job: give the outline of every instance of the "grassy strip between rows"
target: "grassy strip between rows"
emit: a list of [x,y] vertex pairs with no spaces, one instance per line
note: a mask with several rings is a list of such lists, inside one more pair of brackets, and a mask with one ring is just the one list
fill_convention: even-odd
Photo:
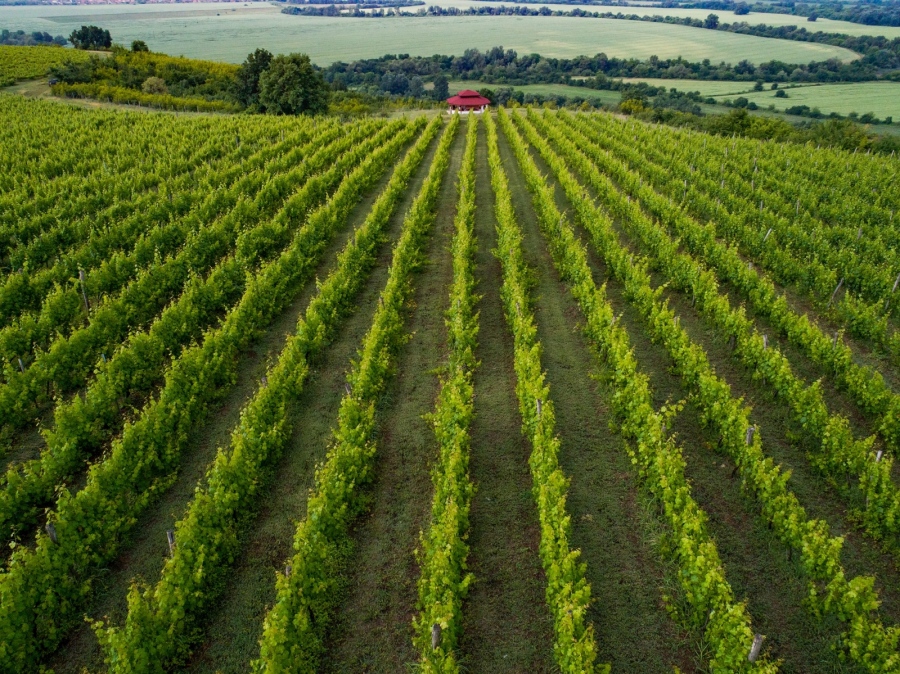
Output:
[[485,115],[488,144],[488,158],[495,197],[495,209],[498,244],[496,253],[503,271],[503,284],[500,291],[507,321],[514,340],[514,367],[517,379],[516,389],[522,421],[522,432],[533,445],[529,461],[541,530],[540,553],[547,581],[546,600],[553,619],[555,637],[554,654],[558,666],[563,673],[590,672],[610,672],[609,665],[596,665],[597,649],[593,627],[586,619],[592,589],[585,577],[586,565],[579,561],[580,551],[571,549],[569,542],[571,523],[565,507],[568,482],[558,463],[560,441],[555,435],[555,413],[541,365],[541,348],[533,315],[528,287],[528,271],[523,258],[521,239],[506,175],[502,166],[496,128],[492,118]]
[[[0,415],[5,432],[24,426],[38,415],[41,401],[46,400],[51,384],[59,394],[76,390],[89,375],[98,356],[127,337],[129,330],[152,318],[180,290],[193,274],[204,273],[223,256],[235,251],[236,258],[250,268],[262,254],[288,242],[294,224],[328,195],[340,181],[344,172],[362,160],[366,154],[351,146],[345,134],[329,145],[309,148],[314,152],[290,170],[268,180],[263,190],[252,200],[241,200],[237,207],[211,226],[202,229],[164,263],[148,268],[116,298],[103,304],[93,315],[89,324],[68,336],[60,336],[24,371],[14,372],[0,389]],[[278,215],[263,226],[247,231],[247,227],[278,211]]]
[[[450,146],[458,126],[458,117],[454,117],[442,135],[427,176],[404,221],[401,234],[394,251],[386,285],[380,296],[371,326],[348,376],[348,391],[341,401],[336,428],[325,461],[316,471],[315,486],[309,498],[306,518],[298,525],[294,542],[295,552],[284,574],[277,574],[275,603],[265,618],[261,643],[261,657],[252,664],[256,672],[316,672],[324,651],[324,639],[340,593],[345,565],[351,552],[350,525],[366,504],[358,487],[371,479],[376,448],[372,440],[376,425],[376,407],[394,367],[396,354],[407,338],[404,332],[405,306],[413,290],[412,277],[422,260],[422,246],[430,233],[441,183],[449,163]],[[434,117],[428,129],[433,133],[442,125],[441,117]]]
[[355,308],[355,299],[373,266],[385,226],[403,194],[411,176],[423,158],[439,126],[433,126],[423,134],[396,169],[366,219],[340,255],[338,267],[322,283],[276,363],[267,371],[264,383],[242,411],[239,424],[232,434],[230,448],[220,448],[208,473],[207,487],[198,492],[175,529],[176,546],[155,587],[146,588],[133,584],[128,597],[128,615],[124,627],[105,627],[101,621],[94,625],[105,651],[110,673],[160,672],[189,654],[195,632],[193,626],[216,597],[239,548],[241,530],[251,517],[257,495],[266,485],[266,470],[281,454],[293,428],[286,406],[301,394],[308,374],[308,359],[322,351],[334,337],[342,319]]
[[[3,315],[10,320],[0,331],[0,359],[7,370],[16,369],[18,357],[28,366],[31,351],[43,348],[57,332],[65,334],[87,316],[81,288],[89,299],[119,291],[143,269],[182,246],[193,233],[235,204],[251,185],[254,193],[265,183],[259,178],[262,167],[271,172],[280,172],[307,154],[309,141],[315,136],[323,143],[340,133],[339,126],[318,125],[314,127],[303,127],[284,142],[268,146],[247,158],[240,154],[228,156],[198,184],[196,176],[187,175],[184,183],[165,184],[165,191],[158,199],[142,204],[126,217],[107,226],[106,231],[92,233],[84,244],[66,254],[50,268],[8,275],[0,289],[0,305]],[[283,159],[266,164],[271,158],[283,155]],[[75,278],[83,271],[84,284]]]
[[[528,119],[556,143],[584,180],[593,187],[604,205],[649,251],[652,261],[673,287],[683,292],[691,292],[699,312],[715,325],[720,334],[734,339],[735,351],[745,366],[773,387],[778,395],[787,403],[794,419],[807,434],[819,444],[818,450],[810,455],[811,462],[832,481],[837,488],[846,491],[846,477],[858,478],[867,503],[863,517],[880,538],[897,535],[900,522],[889,516],[896,511],[882,506],[900,502],[900,492],[890,480],[890,461],[878,466],[879,457],[873,450],[874,436],[856,441],[846,417],[829,413],[819,382],[808,386],[794,374],[787,358],[776,348],[769,348],[765,336],[759,334],[742,309],[733,309],[728,298],[719,292],[715,274],[688,254],[679,251],[678,246],[659,225],[645,215],[638,204],[628,199],[615,189],[610,180],[596,169],[573,141],[560,131],[559,126],[539,117],[531,111]],[[550,147],[533,130],[525,127],[530,141],[544,155]],[[529,124],[517,116],[522,125]]]
[[[828,337],[807,317],[791,310],[783,295],[777,293],[771,281],[744,263],[736,251],[716,241],[714,227],[700,225],[651,188],[643,185],[640,178],[607,153],[600,151],[571,117],[560,117],[569,124],[556,126],[573,144],[580,148],[605,175],[611,175],[652,214],[682,237],[680,241],[695,255],[702,258],[716,273],[737,288],[757,312],[768,317],[783,334],[815,362],[833,372],[839,385],[851,394],[859,406],[880,415],[880,434],[887,441],[900,435],[900,397],[893,393],[876,370],[855,363],[851,349],[839,341]],[[875,461],[868,442],[851,442],[848,430],[842,430],[840,422],[826,421],[816,400],[821,398],[820,388],[815,384],[802,394],[807,400],[798,397],[798,403],[816,414],[803,422],[813,428],[818,427],[822,443],[835,443],[815,459],[816,465],[836,477],[857,476],[868,502],[863,514],[868,532],[895,548],[900,534],[900,494],[891,479],[893,455]],[[623,219],[623,224],[636,230],[646,228],[641,225],[643,217],[637,207],[599,186],[608,181],[601,179],[597,189],[611,195],[606,207]],[[783,388],[788,386],[783,368],[772,360],[766,379]],[[747,357],[769,361],[772,357],[761,352],[761,339],[748,346]],[[735,322],[728,329],[736,335],[739,328]],[[887,444],[895,453],[899,447],[895,441]],[[696,275],[690,283],[704,283]]]
[[587,200],[582,187],[559,160],[553,167],[582,224],[589,233],[598,251],[614,275],[624,284],[627,298],[642,314],[652,337],[666,348],[701,414],[704,423],[712,424],[720,435],[720,444],[736,462],[744,486],[757,497],[764,517],[771,525],[777,537],[790,547],[799,549],[801,565],[809,580],[808,606],[816,615],[831,614],[848,625],[841,642],[846,655],[870,672],[896,672],[900,666],[900,655],[897,650],[900,628],[885,628],[876,612],[879,604],[872,576],[859,576],[848,581],[840,561],[841,537],[831,537],[826,521],[810,519],[787,484],[789,476],[763,454],[760,432],[749,423],[750,409],[732,395],[729,385],[715,374],[702,347],[692,342],[674,314],[660,299],[662,289],[652,289],[646,261],[631,255],[620,245],[609,217]]
[[459,672],[455,651],[460,631],[462,604],[473,576],[465,571],[468,548],[466,538],[469,527],[469,513],[474,487],[468,476],[470,442],[469,425],[474,413],[473,377],[478,364],[475,355],[478,331],[478,315],[475,308],[479,298],[475,293],[474,260],[477,243],[474,233],[475,193],[475,165],[478,118],[470,115],[464,156],[458,182],[459,194],[452,247],[453,277],[447,314],[449,356],[436,407],[430,418],[439,447],[439,460],[431,472],[435,488],[432,505],[431,523],[426,534],[422,535],[418,557],[421,573],[418,584],[418,614],[413,620],[414,643],[420,654],[421,671],[427,674]]
[[[0,496],[0,539],[34,524],[38,516],[37,508],[51,500],[56,486],[66,480],[89,458],[96,455],[122,423],[122,401],[137,393],[146,396],[162,378],[169,358],[176,358],[191,340],[199,338],[220,313],[229,308],[245,292],[247,280],[254,273],[260,262],[278,250],[276,240],[251,261],[231,256],[222,261],[207,278],[192,280],[185,292],[163,312],[147,331],[132,335],[127,343],[108,361],[99,366],[96,377],[87,388],[83,397],[75,396],[71,401],[59,404],[54,412],[55,428],[44,431],[46,446],[39,458],[8,469]],[[363,125],[342,135],[348,145],[360,144],[352,152],[360,159],[384,143],[403,126],[399,123],[384,125],[375,123]],[[319,149],[333,160],[343,143],[339,143]],[[317,200],[313,199],[297,211],[302,213],[315,207]],[[353,165],[340,158],[335,165]],[[268,223],[259,223],[255,229],[268,227]],[[383,127],[380,132],[372,133],[379,126]],[[358,142],[371,136],[370,141]]]
[[[659,501],[673,535],[673,551],[678,564],[678,579],[689,610],[678,613],[693,631],[702,633],[711,653],[709,667],[711,672],[775,672],[775,665],[763,661],[751,663],[748,658],[754,637],[746,605],[735,600],[715,544],[707,529],[705,514],[693,499],[684,472],[685,463],[679,448],[665,430],[670,418],[681,408],[678,404],[654,411],[648,377],[640,372],[625,329],[617,325],[603,288],[596,287],[583,247],[555,204],[553,192],[539,172],[524,143],[505,114],[500,113],[501,124],[524,172],[544,234],[549,243],[555,265],[581,308],[585,319],[585,332],[599,357],[606,363],[613,392],[613,404],[623,435],[635,443],[628,450],[647,489]],[[552,167],[559,168],[559,158],[547,157]]]
[[[166,374],[165,384],[157,397],[148,403],[135,423],[127,425],[104,461],[90,468],[85,488],[73,495],[64,489],[49,523],[54,527],[52,535],[39,535],[35,549],[14,552],[7,572],[0,577],[0,669],[7,671],[34,670],[41,656],[54,648],[77,619],[77,612],[90,593],[95,570],[113,558],[139,516],[162,490],[170,485],[182,451],[188,446],[191,430],[234,381],[240,353],[292,299],[301,283],[314,271],[312,263],[363,194],[395,158],[412,133],[425,121],[409,124],[408,129],[371,154],[343,180],[328,202],[312,213],[281,256],[264,266],[249,282],[240,303],[230,311],[221,326],[206,333],[202,343],[185,351]],[[290,217],[306,217],[305,212]]]
[[[680,168],[665,161],[660,167],[647,159],[648,153],[635,151],[624,139],[613,137],[611,123],[596,118],[593,124],[586,123],[586,118],[561,114],[562,119],[575,126],[590,141],[585,149],[598,164],[604,165],[617,182],[645,204],[648,210],[679,236],[692,253],[709,262],[721,276],[735,286],[751,303],[756,312],[771,319],[780,330],[815,362],[833,373],[838,387],[848,392],[861,410],[874,418],[880,434],[892,451],[900,451],[900,397],[890,389],[879,372],[870,367],[855,364],[851,350],[837,337],[826,336],[808,317],[797,315],[767,277],[758,273],[740,258],[738,251],[717,241],[716,237],[721,234],[738,241],[745,250],[752,250],[761,244],[764,237],[754,228],[745,226],[740,218],[721,206],[719,192],[705,192],[696,187],[694,178],[688,180],[686,193],[684,183],[676,177]],[[896,339],[896,347],[884,346],[889,352],[900,354],[900,332],[887,337],[887,324],[878,311],[871,313],[848,294],[834,309],[840,312],[852,312],[844,322],[851,332],[866,339]],[[764,245],[757,259],[782,283],[792,283],[786,275],[804,266],[788,258],[766,261],[767,249]],[[624,158],[631,170],[621,162],[606,156],[596,147],[599,135],[618,159]],[[702,217],[709,216],[707,224],[701,225],[687,215],[688,210]],[[683,195],[681,207],[668,199],[676,199],[677,195]],[[643,174],[652,184],[645,187],[639,174]],[[654,187],[669,198],[656,193]],[[877,324],[882,327],[865,328]]]

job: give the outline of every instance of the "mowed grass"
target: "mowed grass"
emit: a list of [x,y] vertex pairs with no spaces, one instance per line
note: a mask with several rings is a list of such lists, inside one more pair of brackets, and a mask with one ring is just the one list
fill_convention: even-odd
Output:
[[619,57],[643,59],[655,54],[664,59],[681,56],[687,59],[736,62],[745,59],[755,63],[776,59],[796,64],[835,58],[848,61],[857,57],[852,51],[829,45],[786,41],[658,23],[564,17],[430,17],[395,19],[362,19],[281,15],[277,7],[267,5],[195,3],[191,5],[0,7],[0,25],[10,29],[45,30],[53,34],[67,34],[84,23],[97,23],[109,29],[115,42],[127,44],[136,39],[144,39],[153,50],[177,55],[238,63],[259,46],[276,53],[306,52],[320,65],[380,56],[386,53],[408,53],[413,55],[458,54],[471,47],[485,49],[499,45],[525,53],[537,53],[553,57],[571,57],[602,52]]
[[900,83],[892,82],[865,82],[863,83],[828,84],[786,88],[788,98],[775,98],[775,91],[769,90],[741,94],[761,107],[775,106],[776,110],[782,111],[792,106],[807,105],[811,108],[818,107],[825,115],[834,112],[844,115],[853,112],[861,114],[872,112],[879,118],[890,116],[900,120]]

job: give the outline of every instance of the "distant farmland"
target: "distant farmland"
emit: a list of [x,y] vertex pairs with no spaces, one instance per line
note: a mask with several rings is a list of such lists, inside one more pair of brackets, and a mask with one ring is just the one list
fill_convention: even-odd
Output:
[[468,48],[488,48],[499,44],[523,53],[535,52],[549,57],[566,57],[603,52],[620,57],[647,58],[652,55],[667,58],[681,56],[687,59],[737,62],[743,59],[756,63],[776,59],[795,64],[836,58],[847,61],[857,58],[851,51],[829,45],[786,41],[664,24],[564,17],[437,17],[376,20],[368,19],[286,16],[273,7],[229,4],[196,3],[192,5],[0,7],[0,26],[13,30],[41,30],[56,34],[67,34],[84,23],[94,22],[109,28],[115,41],[128,44],[133,39],[144,39],[153,50],[177,55],[239,63],[251,51],[260,46],[276,52],[304,51],[320,64],[381,56],[386,53],[408,53],[412,55],[457,54]]

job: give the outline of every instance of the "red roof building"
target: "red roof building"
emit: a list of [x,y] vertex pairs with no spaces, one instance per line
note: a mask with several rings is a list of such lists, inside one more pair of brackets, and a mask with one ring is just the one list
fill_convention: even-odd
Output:
[[489,99],[482,96],[476,92],[471,90],[462,90],[457,95],[446,99],[451,112],[474,112],[479,113],[484,111],[490,103]]

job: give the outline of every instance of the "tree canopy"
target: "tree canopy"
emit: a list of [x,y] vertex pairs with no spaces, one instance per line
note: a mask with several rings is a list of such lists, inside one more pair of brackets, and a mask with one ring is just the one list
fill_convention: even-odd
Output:
[[327,112],[330,88],[318,70],[314,67],[306,53],[274,56],[269,66],[259,77],[259,102],[267,112],[275,114],[319,114]]
[[112,39],[109,31],[93,25],[87,26],[83,25],[80,29],[74,30],[68,38],[77,49],[107,49],[111,47],[112,43]]

